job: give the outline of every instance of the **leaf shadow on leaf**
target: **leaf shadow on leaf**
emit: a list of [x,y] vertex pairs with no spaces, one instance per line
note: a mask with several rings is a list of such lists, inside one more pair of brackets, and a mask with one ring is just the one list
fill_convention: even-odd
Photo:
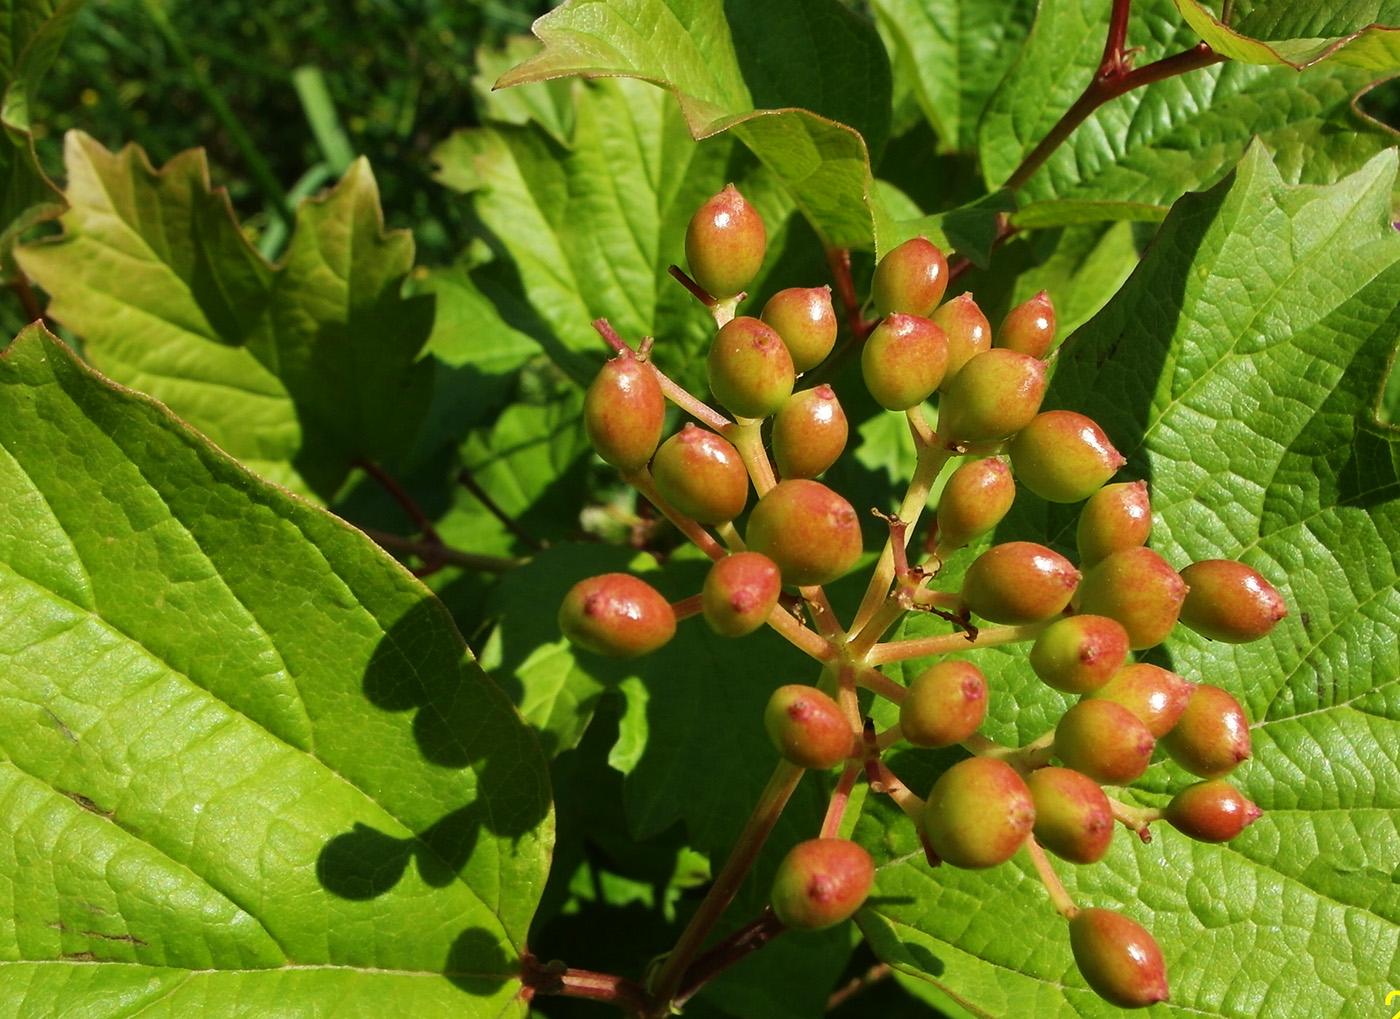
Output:
[[509,974],[517,972],[520,965],[503,951],[498,936],[482,928],[468,926],[454,941],[448,952],[443,974],[455,985],[471,994],[487,994],[506,983]]

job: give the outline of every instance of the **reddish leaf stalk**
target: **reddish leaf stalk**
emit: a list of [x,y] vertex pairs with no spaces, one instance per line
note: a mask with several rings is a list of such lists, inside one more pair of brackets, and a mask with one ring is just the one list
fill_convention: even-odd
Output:
[[851,792],[862,767],[861,761],[851,760],[846,763],[842,774],[828,804],[828,808],[819,835],[823,838],[833,838],[838,837]]
[[521,977],[527,1001],[537,994],[550,994],[584,998],[619,1005],[629,1016],[643,1016],[650,1004],[643,988],[633,981],[614,975],[564,967],[562,963],[554,962],[541,964],[534,956],[525,955]]
[[368,528],[360,528],[364,533],[386,550],[413,555],[426,563],[440,561],[444,564],[487,573],[501,573],[520,565],[527,561],[463,551],[438,542],[420,541]]
[[677,266],[673,264],[668,267],[669,274],[674,278],[704,306],[712,309],[718,302],[694,281],[690,276]]
[[514,535],[532,549],[539,550],[545,547],[544,543],[535,538],[527,531],[490,496],[476,480],[469,468],[463,467],[458,472],[457,481],[480,502],[485,509],[499,520]]
[[772,913],[770,908],[758,919],[749,923],[718,943],[699,957],[686,973],[685,979],[672,1004],[678,1009],[723,971],[764,946],[787,928]]

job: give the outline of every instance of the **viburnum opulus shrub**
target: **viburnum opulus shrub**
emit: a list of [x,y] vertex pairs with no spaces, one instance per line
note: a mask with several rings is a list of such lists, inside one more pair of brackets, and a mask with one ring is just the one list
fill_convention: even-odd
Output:
[[162,165],[70,133],[60,183],[34,163],[27,104],[75,8],[13,0],[2,235],[32,324],[0,356],[0,856],[5,865],[0,1011],[19,1016],[564,1016],[603,1011],[774,1019],[882,1013],[950,1016],[1380,1015],[1400,981],[1400,905],[1391,893],[1400,806],[1397,463],[1385,382],[1400,330],[1395,134],[1358,111],[1356,98],[1395,70],[1393,11],[1267,0],[1209,8],[1192,0],[924,2],[569,0],[503,53],[481,53],[474,126],[437,143],[437,177],[478,234],[452,266],[417,266],[411,233],[386,229],[372,167],[357,160],[330,191],[303,201],[275,261],[252,248],[195,150]]

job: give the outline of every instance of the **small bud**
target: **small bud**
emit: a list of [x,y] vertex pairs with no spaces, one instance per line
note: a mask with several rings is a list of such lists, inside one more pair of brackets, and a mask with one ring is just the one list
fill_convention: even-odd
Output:
[[987,682],[981,670],[970,662],[945,659],[919,674],[910,684],[900,707],[899,719],[903,738],[915,746],[933,748],[949,746],[969,738],[980,726],[986,715],[988,698]]
[[946,289],[948,272],[946,259],[940,248],[921,236],[907,240],[889,251],[877,264],[872,281],[872,297],[876,316],[882,317],[898,312],[927,317],[939,304]]
[[1180,576],[1153,550],[1143,547],[1132,547],[1115,552],[1087,571],[1079,588],[1078,611],[1088,614],[1103,615],[1118,620],[1128,632],[1131,649],[1138,650],[1152,647],[1164,641],[1176,622],[1188,589]]
[[1080,971],[1091,988],[1106,1001],[1121,1008],[1140,1008],[1168,1000],[1169,996],[1164,958],[1155,940],[1141,925],[1116,911],[1100,908],[1087,908],[1079,911],[1069,923],[1071,950]]
[[1251,755],[1251,739],[1247,719],[1242,706],[1231,694],[1219,687],[1209,684],[1199,684],[1173,729],[1162,738],[1162,745],[1172,759],[1184,769],[1202,778],[1223,778]]
[[1084,699],[1065,711],[1055,730],[1054,751],[1066,767],[1082,772],[1097,782],[1118,785],[1131,783],[1144,773],[1151,761],[1155,740],[1143,722],[1127,708],[1108,700]]
[[1265,637],[1288,612],[1283,596],[1256,571],[1242,563],[1230,560],[1216,559],[1192,563],[1180,572],[1190,590],[1181,608],[1181,622],[1207,638],[1228,643],[1245,643]]
[[663,443],[657,451],[652,467],[652,475],[661,494],[676,510],[702,524],[716,524],[732,520],[743,512],[747,502],[749,482],[746,466],[737,450],[726,438],[688,422],[681,430]]
[[820,364],[832,350],[837,336],[838,324],[832,302],[830,287],[823,286],[811,288],[790,288],[779,291],[768,300],[759,318],[777,332],[790,352],[796,372],[804,372]]
[[1180,832],[1195,840],[1210,843],[1221,843],[1230,841],[1261,816],[1263,812],[1230,783],[1221,779],[1213,779],[1195,783],[1178,792],[1164,811],[1164,818]]
[[787,927],[800,930],[818,930],[833,926],[850,917],[864,902],[874,881],[874,865],[868,853],[855,843],[840,838],[819,838],[800,843],[791,850],[779,865],[772,889],[772,906],[777,919]]
[[1038,842],[1046,849],[1071,863],[1084,864],[1096,862],[1103,857],[1111,843],[1115,822],[1110,803],[1098,783],[1080,772],[1061,767],[1045,767],[1032,772],[1026,781],[1035,805],[1036,817],[1033,832]]
[[725,300],[737,296],[749,286],[761,268],[766,248],[766,231],[761,217],[746,201],[733,185],[729,185],[701,205],[690,220],[685,239],[686,257],[691,278],[704,290],[717,300]]
[[773,419],[771,445],[778,472],[784,478],[814,478],[835,463],[845,448],[848,436],[847,418],[831,386],[825,384],[794,393],[779,409]]
[[749,549],[769,556],[780,568],[784,584],[804,586],[828,583],[849,572],[860,555],[862,548],[859,520],[851,504],[825,485],[812,480],[794,479],[780,482],[760,499],[750,515],[746,533],[746,542]]
[[878,404],[890,411],[904,411],[916,406],[929,397],[942,381],[948,358],[948,343],[942,329],[926,318],[897,312],[883,319],[869,335],[862,351],[862,373],[867,388]]
[[1015,497],[1015,483],[1010,469],[1003,459],[991,457],[964,462],[950,475],[939,499],[936,518],[938,543],[950,549],[962,547],[993,530],[1011,508]]
[[674,635],[676,627],[675,615],[668,601],[646,582],[627,574],[612,573],[585,579],[572,587],[560,607],[558,621],[563,635],[573,644],[586,650],[609,657],[627,659],[650,653],[668,642]]
[[1145,545],[1152,526],[1151,510],[1146,481],[1135,481],[1108,485],[1091,494],[1080,513],[1077,534],[1081,568],[1087,569],[1116,551]]
[[583,415],[586,433],[593,448],[604,461],[624,471],[638,470],[647,464],[660,442],[665,412],[665,399],[654,369],[624,352],[605,364],[589,388],[585,397]]
[[1029,653],[1029,663],[1039,678],[1054,689],[1073,694],[1091,693],[1110,681],[1126,663],[1129,650],[1127,632],[1118,621],[1102,616],[1079,614],[1055,621],[1039,634]]
[[928,844],[942,861],[956,867],[978,869],[993,867],[1009,859],[1023,845],[1035,822],[1035,806],[1026,784],[1010,764],[995,758],[975,757],[958,762],[942,774],[930,792],[920,819]]
[[799,684],[792,684],[778,688],[770,697],[764,716],[765,727],[775,747],[784,759],[803,768],[827,770],[847,759],[855,748],[855,736],[839,705],[829,696],[816,688]]
[[1047,383],[1045,362],[1005,349],[993,348],[971,358],[963,367],[955,381],[948,386],[940,402],[938,429],[940,438],[947,444],[1004,440],[1026,426],[1037,415]]
[[970,565],[964,576],[961,595],[964,604],[973,613],[990,622],[1010,624],[1034,623],[1049,619],[1063,611],[1075,590],[1080,574],[1067,559],[1045,546],[1029,542],[1009,542],[993,546]]
[[792,358],[777,333],[758,319],[739,315],[720,328],[713,341],[708,355],[707,368],[710,389],[720,404],[737,416],[748,418],[763,418],[775,412],[791,394],[795,380]]
[[991,328],[985,316],[970,294],[964,293],[941,305],[928,317],[943,329],[949,344],[948,364],[940,389],[946,391],[963,366],[974,356],[991,348]]
[[1008,450],[1015,475],[1031,491],[1050,502],[1071,503],[1086,499],[1105,484],[1127,461],[1113,446],[1101,428],[1087,416],[1070,411],[1060,410],[1040,413],[1011,439]]
[[777,565],[767,557],[755,552],[747,551],[731,554],[717,561],[711,566],[702,589],[702,613],[710,627],[721,636],[738,637],[753,632],[763,625],[776,605],[781,593],[781,576]]
[[1056,317],[1053,305],[1047,293],[1043,291],[1011,310],[998,329],[994,343],[995,346],[1016,351],[1037,358],[1043,358],[1053,345],[1055,337]]
[[1160,738],[1174,727],[1194,693],[1195,686],[1175,673],[1150,663],[1139,662],[1126,665],[1103,687],[1094,692],[1092,696],[1119,703],[1133,712],[1146,726],[1155,738]]

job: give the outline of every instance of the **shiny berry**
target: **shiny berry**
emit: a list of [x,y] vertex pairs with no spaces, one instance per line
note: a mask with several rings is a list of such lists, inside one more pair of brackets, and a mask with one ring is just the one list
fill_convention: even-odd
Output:
[[986,715],[988,698],[987,682],[981,670],[970,662],[946,659],[921,673],[910,683],[900,707],[899,719],[903,738],[915,746],[934,748],[948,746],[969,738],[981,725]]
[[1047,383],[1045,362],[1016,352],[998,348],[993,348],[971,358],[947,388],[940,402],[938,433],[946,444],[1003,440],[1024,428],[1038,413]]
[[938,544],[949,549],[961,548],[993,530],[1011,508],[1015,495],[1015,483],[1009,466],[1001,458],[991,457],[964,462],[950,475],[939,498],[936,517]]
[[822,473],[836,461],[844,450],[848,436],[847,418],[831,386],[825,384],[794,393],[774,415],[771,437],[772,450],[779,474],[784,478],[812,478]]
[[948,341],[949,349],[948,364],[940,389],[946,390],[968,360],[991,347],[991,330],[988,321],[971,295],[964,293],[939,306],[928,318],[943,329]]
[[686,258],[691,278],[705,291],[719,301],[735,297],[748,287],[760,270],[766,250],[766,231],[761,217],[744,199],[731,183],[700,206],[690,221],[685,238]]
[[1033,832],[1038,842],[1046,849],[1072,863],[1087,864],[1101,860],[1111,843],[1115,821],[1109,801],[1099,784],[1084,774],[1068,768],[1046,767],[1033,771],[1026,781],[1035,805],[1036,817]]
[[715,562],[710,568],[703,586],[701,599],[703,616],[712,629],[721,636],[738,637],[753,632],[763,625],[776,605],[781,593],[781,575],[777,566],[770,558],[755,552],[746,551],[729,555]]
[[707,363],[709,387],[719,403],[737,416],[748,418],[762,418],[774,413],[791,394],[795,379],[792,358],[778,334],[755,317],[738,316],[719,329],[711,345]]
[[1162,738],[1162,745],[1172,759],[1184,769],[1202,778],[1223,778],[1251,755],[1251,737],[1243,707],[1230,693],[1215,685],[1199,683],[1175,727]]
[[767,555],[779,566],[785,584],[801,586],[824,584],[850,572],[862,550],[859,520],[851,504],[825,485],[805,478],[781,481],[760,500],[750,514],[745,540],[749,549]]
[[904,242],[889,251],[877,264],[872,282],[871,292],[876,316],[882,317],[898,312],[927,317],[939,304],[946,289],[948,272],[946,258],[940,249],[921,235]]
[[1012,465],[1018,479],[1031,491],[1050,502],[1071,503],[1086,499],[1105,484],[1127,461],[1113,446],[1101,428],[1090,418],[1072,411],[1056,410],[1039,414],[1013,437],[1008,448]]
[[1069,923],[1071,950],[1081,974],[1092,989],[1107,1002],[1121,1008],[1140,1008],[1168,1000],[1169,995],[1164,957],[1154,938],[1139,924],[1118,912],[1101,908],[1087,908],[1079,911]]
[[791,850],[779,865],[772,888],[771,902],[776,917],[787,927],[800,930],[818,930],[833,926],[850,917],[864,902],[874,881],[874,864],[866,850],[848,840],[837,838],[819,838],[800,843]]
[[784,759],[805,768],[824,770],[832,768],[849,757],[855,746],[855,738],[850,725],[836,701],[816,688],[799,684],[779,687],[770,697],[764,716],[765,727],[775,747]]
[[583,411],[585,431],[593,448],[604,461],[624,471],[635,471],[646,465],[660,442],[665,412],[665,399],[654,369],[625,352],[604,365],[587,391]]
[[833,349],[838,330],[838,323],[832,302],[830,287],[790,288],[779,291],[767,301],[759,318],[777,332],[790,352],[796,372],[808,371],[822,362]]
[[1195,685],[1173,672],[1150,663],[1139,662],[1126,665],[1105,685],[1093,693],[1094,697],[1109,700],[1127,707],[1143,722],[1155,738],[1160,738],[1172,729],[1185,709],[1195,690]]
[[1230,841],[1261,816],[1263,812],[1230,783],[1221,779],[1213,779],[1195,783],[1177,793],[1164,811],[1164,818],[1180,832],[1195,840],[1210,843],[1221,843]]
[[1081,509],[1077,529],[1077,540],[1081,568],[1087,569],[1118,550],[1145,545],[1151,531],[1152,521],[1147,485],[1143,480],[1108,485],[1093,493]]
[[558,621],[563,635],[576,646],[604,656],[626,659],[646,654],[666,644],[674,635],[676,627],[675,615],[668,601],[646,582],[628,574],[612,573],[581,580],[567,594],[559,610]]
[[1119,622],[1106,617],[1080,614],[1054,621],[1038,635],[1029,653],[1029,664],[1039,678],[1054,689],[1073,694],[1090,693],[1108,683],[1127,661],[1129,649],[1127,633]]
[[974,869],[988,868],[1006,861],[1023,845],[1035,822],[1034,803],[1025,782],[1011,765],[995,758],[975,757],[956,763],[942,774],[930,791],[921,819],[923,830],[930,846],[939,859],[953,866]]
[[883,319],[868,336],[862,351],[862,373],[867,388],[876,402],[887,410],[904,411],[918,405],[930,396],[942,381],[948,359],[948,343],[942,329],[926,318],[896,312]]
[[1081,575],[1067,559],[1045,546],[1029,542],[1009,542],[994,546],[976,559],[968,568],[964,576],[961,593],[963,603],[971,612],[992,623],[1021,624],[1047,620],[1065,610]]
[[1242,563],[1230,560],[1216,559],[1191,563],[1180,574],[1190,589],[1181,608],[1181,622],[1207,638],[1228,643],[1245,643],[1265,637],[1288,612],[1283,596],[1256,571]]
[[1115,552],[1087,570],[1079,587],[1078,610],[1083,613],[1108,616],[1120,622],[1128,632],[1131,648],[1137,650],[1156,646],[1167,637],[1177,620],[1187,589],[1180,576],[1152,549],[1135,546]]
[[1056,317],[1053,305],[1047,293],[1042,291],[1033,297],[1011,309],[997,331],[993,345],[1043,359],[1055,340]]
[[1145,772],[1151,760],[1156,740],[1146,726],[1131,710],[1111,701],[1085,698],[1065,712],[1057,726],[1054,739],[1054,751],[1066,767],[1082,772],[1097,782],[1118,785],[1131,783]]
[[661,494],[676,510],[702,524],[715,524],[732,520],[744,511],[748,496],[749,480],[744,462],[737,450],[726,438],[688,422],[681,430],[663,443],[657,451],[652,466],[652,475]]

